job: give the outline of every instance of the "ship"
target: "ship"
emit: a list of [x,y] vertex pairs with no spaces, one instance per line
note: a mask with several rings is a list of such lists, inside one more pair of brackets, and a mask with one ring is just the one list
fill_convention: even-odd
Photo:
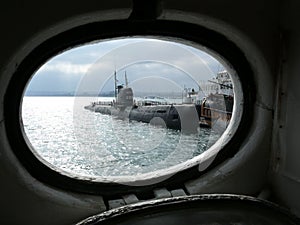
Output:
[[[165,102],[155,100],[150,102],[148,98],[143,101],[137,102],[133,100],[133,92],[132,88],[125,86],[119,85],[117,89],[118,91],[116,100],[109,102],[92,102],[91,104],[84,107],[85,109],[107,115],[111,115],[115,118],[120,119],[127,119],[130,121],[134,121],[146,123],[150,123],[152,125],[159,126],[171,129],[180,130],[186,132],[197,132],[199,122],[200,105],[190,104],[170,104]],[[193,123],[189,122],[184,124],[182,122],[182,118],[191,118],[191,116],[195,118],[197,122]]]
[[[140,101],[135,101],[133,89],[128,86],[127,76],[125,71],[125,77],[126,85],[116,85],[116,71],[115,74],[115,82],[116,98],[111,102],[93,102],[84,108],[102,114],[111,115],[119,119],[127,119],[130,121],[136,121],[145,123],[149,123],[152,125],[165,127],[171,129],[180,130],[186,132],[197,132],[199,127],[211,128],[221,134],[227,127],[231,119],[234,97],[230,94],[222,92],[211,93],[207,96],[201,98],[200,91],[191,90],[187,88],[184,88],[184,93],[181,104],[168,103],[163,97],[157,96],[146,96]],[[228,84],[229,76],[228,72],[219,72],[216,78],[218,82],[214,81],[209,81],[217,85],[221,88],[214,90],[221,90],[231,88],[232,90],[232,85]]]

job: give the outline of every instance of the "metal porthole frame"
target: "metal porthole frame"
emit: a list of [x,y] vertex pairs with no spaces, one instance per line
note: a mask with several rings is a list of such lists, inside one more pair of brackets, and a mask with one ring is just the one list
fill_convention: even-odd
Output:
[[[239,49],[237,45],[221,34],[207,28],[194,24],[184,22],[161,20],[151,20],[141,21],[128,19],[126,20],[117,20],[101,22],[95,22],[75,27],[51,37],[32,50],[16,68],[10,79],[4,100],[4,121],[8,139],[12,149],[19,160],[32,176],[40,181],[55,187],[70,191],[83,193],[98,194],[105,196],[119,196],[124,194],[133,193],[139,194],[149,192],[155,188],[162,187],[178,188],[186,181],[197,178],[227,159],[233,156],[238,152],[243,141],[248,133],[248,128],[252,121],[252,117],[255,99],[255,87],[253,79],[253,72],[243,52]],[[97,40],[122,37],[130,37],[133,36],[150,36],[178,38],[196,43],[206,47],[217,53],[228,61],[233,67],[239,76],[243,93],[243,111],[239,125],[235,133],[228,142],[219,152],[210,166],[200,173],[196,166],[190,168],[179,172],[171,177],[156,184],[141,186],[131,186],[115,183],[95,182],[92,180],[84,180],[73,177],[66,176],[47,166],[37,159],[28,146],[20,127],[20,109],[24,90],[28,81],[36,70],[48,60],[64,50]]]

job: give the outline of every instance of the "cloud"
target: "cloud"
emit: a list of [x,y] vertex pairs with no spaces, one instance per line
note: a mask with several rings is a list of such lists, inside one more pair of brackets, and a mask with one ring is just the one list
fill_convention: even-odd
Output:
[[[86,92],[90,91],[94,92],[106,89],[107,83],[113,76],[114,71],[120,71],[127,70],[129,80],[133,81],[140,78],[150,76],[158,76],[166,78],[182,87],[186,85],[190,86],[199,84],[203,80],[211,79],[214,75],[212,71],[205,62],[205,57],[196,54],[182,45],[174,44],[173,42],[159,41],[155,41],[151,39],[145,39],[145,40],[124,45],[124,44],[116,48],[111,49],[108,53],[101,57],[94,63],[81,80],[77,90],[79,92]],[[196,53],[201,51],[197,49]]]
[[[158,76],[164,79],[174,82],[181,87],[186,85],[191,86],[200,81],[210,79],[220,70],[220,63],[208,54],[198,49],[174,42],[151,39],[131,38],[122,38],[124,39],[97,42],[85,45],[68,50],[54,57],[41,67],[36,73],[31,80],[28,89],[43,90],[57,89],[62,90],[65,88],[67,90],[75,89],[81,91],[98,91],[102,89],[106,86],[109,91],[114,82],[111,82],[115,69],[117,72],[119,81],[124,83],[124,71],[126,70],[129,81],[132,82],[138,79],[149,77]],[[146,79],[150,82],[152,80]]]
[[149,77],[145,77],[138,79],[135,80],[131,83],[129,83],[130,87],[132,87],[134,91],[139,92],[154,92],[152,93],[158,92],[162,93],[163,92],[181,92],[183,88],[180,85],[173,81],[169,79],[157,76],[147,76]]
[[58,61],[54,62],[45,64],[40,68],[38,72],[40,73],[47,72],[57,72],[71,75],[74,74],[85,74],[91,66],[93,64],[75,64],[71,62],[65,61]]

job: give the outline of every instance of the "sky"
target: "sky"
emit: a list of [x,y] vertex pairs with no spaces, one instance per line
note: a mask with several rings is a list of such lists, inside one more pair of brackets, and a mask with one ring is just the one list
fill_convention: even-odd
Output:
[[76,94],[80,95],[90,93],[105,93],[114,91],[114,74],[116,71],[117,83],[125,85],[125,72],[128,80],[128,86],[132,87],[135,92],[147,92],[151,93],[160,92],[179,92],[186,88],[191,88],[198,89],[198,83],[202,80],[213,79],[218,71],[224,70],[221,64],[210,55],[196,48],[178,43],[174,42],[154,39],[138,38],[123,38],[123,39],[104,41],[88,44],[68,50],[56,56],[51,59],[38,69],[29,82],[26,89],[25,94],[30,95]]

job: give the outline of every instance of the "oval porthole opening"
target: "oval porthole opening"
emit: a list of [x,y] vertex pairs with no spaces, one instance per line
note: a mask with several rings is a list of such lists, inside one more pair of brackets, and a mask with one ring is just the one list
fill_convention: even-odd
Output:
[[[136,186],[142,186],[160,182],[183,170],[199,164],[199,170],[203,161],[209,167],[208,159],[211,163],[218,152],[227,142],[227,136],[223,135],[230,123],[238,123],[239,118],[233,116],[234,100],[238,99],[238,106],[243,98],[241,93],[235,98],[236,86],[240,86],[238,80],[228,71],[229,65],[224,64],[203,50],[204,46],[193,47],[178,40],[174,41],[170,37],[162,39],[158,37],[126,37],[111,40],[103,40],[71,49],[54,57],[39,68],[29,81],[24,92],[21,110],[21,128],[29,146],[34,155],[45,164],[61,173],[99,182],[105,181]],[[243,109],[237,108],[239,116]]]
[[[245,70],[251,75],[247,62],[243,61],[245,67],[235,63],[244,58],[224,55],[210,45],[207,39],[202,42],[196,39],[177,36],[175,31],[169,31],[167,36],[159,26],[154,33],[130,32],[126,35],[110,34],[106,36],[91,36],[92,42],[89,38],[63,43],[54,51],[51,46],[61,40],[64,34],[47,47],[47,41],[37,48],[34,53],[22,63],[12,79],[8,93],[12,94],[12,88],[19,91],[17,100],[6,111],[8,124],[16,124],[14,114],[18,119],[18,129],[7,126],[8,133],[18,133],[17,141],[12,141],[13,149],[20,160],[35,177],[56,186],[76,191],[108,195],[147,190],[157,186],[177,186],[190,179],[198,176],[236,152],[239,144],[235,141],[238,129],[246,123],[245,116],[249,119],[245,106],[250,108],[248,95],[244,96],[245,84],[239,73]],[[49,49],[39,62],[34,64],[31,58],[43,53],[42,49]],[[241,52],[233,45],[232,53],[239,56]],[[216,33],[203,28],[209,35]],[[11,96],[7,93],[6,101],[11,101]],[[20,78],[20,72],[26,75]],[[65,49],[70,49],[61,53]]]

